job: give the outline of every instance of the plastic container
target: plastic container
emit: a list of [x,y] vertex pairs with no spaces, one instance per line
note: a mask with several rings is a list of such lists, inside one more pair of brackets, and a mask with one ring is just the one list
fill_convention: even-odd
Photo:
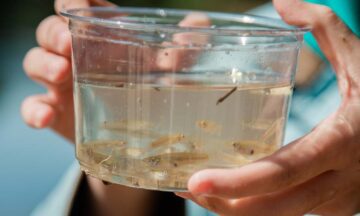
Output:
[[187,187],[187,180],[196,171],[208,168],[231,168],[238,167],[272,153],[282,146],[288,111],[288,107],[293,87],[298,55],[306,29],[298,29],[286,25],[279,20],[246,15],[161,9],[133,8],[93,8],[69,10],[61,14],[69,18],[72,35],[74,88],[76,127],[76,155],[84,172],[105,181],[134,187],[170,191],[185,191]]

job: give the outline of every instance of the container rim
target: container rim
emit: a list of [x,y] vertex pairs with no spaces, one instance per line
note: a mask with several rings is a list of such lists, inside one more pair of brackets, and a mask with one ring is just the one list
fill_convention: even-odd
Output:
[[[128,7],[91,7],[87,8],[78,8],[60,11],[60,14],[72,20],[79,21],[106,27],[142,31],[150,31],[168,33],[192,32],[216,35],[235,36],[265,36],[274,37],[301,36],[312,29],[308,27],[295,27],[285,24],[282,20],[278,19],[240,13],[236,14],[232,13],[213,12],[197,10],[189,10],[154,8]],[[254,25],[262,27],[261,29],[251,28],[251,27],[243,29],[231,29],[214,26],[206,27],[185,27],[172,24],[140,23],[142,22],[131,22],[101,18],[94,16],[84,16],[80,14],[84,12],[95,13],[115,13],[124,14],[128,13],[140,15],[145,14],[157,15],[162,18],[166,19],[167,16],[184,16],[192,12],[199,13],[203,13],[211,19],[215,19],[223,21],[234,22],[240,24]]]

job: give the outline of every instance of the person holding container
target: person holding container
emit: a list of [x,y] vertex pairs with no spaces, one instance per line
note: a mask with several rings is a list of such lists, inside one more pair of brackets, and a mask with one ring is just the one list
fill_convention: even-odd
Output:
[[[224,215],[300,215],[311,212],[329,215],[353,214],[359,211],[359,198],[357,194],[360,181],[358,170],[360,156],[359,141],[360,102],[358,85],[360,81],[359,66],[356,60],[360,57],[360,52],[355,48],[360,47],[359,40],[337,17],[329,8],[296,0],[274,0],[275,8],[287,23],[302,27],[311,27],[323,53],[333,66],[336,72],[342,97],[342,102],[338,111],[322,122],[310,133],[263,159],[236,169],[203,170],[192,176],[188,183],[189,193],[178,193],[179,196],[189,199],[214,212]],[[40,128],[50,127],[71,141],[75,141],[70,56],[71,39],[66,20],[58,16],[53,16],[44,20],[38,28],[37,37],[40,47],[32,49],[27,55],[24,61],[25,70],[31,78],[45,85],[49,91],[46,95],[32,96],[25,100],[22,107],[22,113],[26,122],[33,127]],[[50,214],[47,210],[52,209],[56,214],[131,215],[166,215],[185,214],[181,202],[173,197],[163,199],[165,195],[160,193],[114,185],[107,186],[97,179],[81,176],[77,167],[68,172],[66,183],[59,186],[58,194],[64,193],[64,188],[68,188],[68,194],[62,197],[54,195],[37,213]],[[57,12],[64,8],[93,6],[95,5],[108,6],[113,4],[103,1],[72,1],[66,2],[59,0],[55,3]],[[209,21],[202,16],[194,16],[182,21],[183,26],[209,27]],[[165,59],[158,58],[157,67],[165,68],[175,64],[186,54],[180,52],[173,54],[174,58],[168,64]],[[188,214],[199,215],[208,213],[193,209],[188,201]],[[164,200],[168,200],[172,208],[164,209]],[[180,37],[180,42],[187,37]],[[199,39],[200,43],[207,41]]]

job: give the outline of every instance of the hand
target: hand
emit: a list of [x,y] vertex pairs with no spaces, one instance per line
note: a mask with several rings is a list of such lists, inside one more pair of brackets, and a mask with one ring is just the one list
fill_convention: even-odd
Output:
[[[72,83],[71,62],[71,35],[68,29],[67,20],[58,15],[53,15],[42,21],[38,27],[36,35],[39,46],[32,49],[28,52],[24,60],[24,69],[29,77],[47,88],[47,94],[37,95],[30,96],[24,100],[21,110],[24,119],[27,124],[36,128],[43,128],[50,127],[55,131],[74,143],[75,138],[74,129],[74,109]],[[159,70],[164,70],[180,68],[193,63],[187,60],[189,55],[183,51],[170,48],[162,50],[160,53],[155,54],[156,60],[155,68]],[[57,13],[64,9],[76,8],[94,6],[115,6],[111,3],[103,0],[55,0],[55,9]],[[210,21],[206,16],[197,13],[187,15],[179,24],[179,26],[210,26]],[[195,40],[198,43],[205,43],[206,39],[193,34],[179,33],[173,37],[172,42],[183,45]],[[116,52],[122,48],[117,47]]]
[[323,52],[332,65],[337,75],[339,87],[342,97],[342,102],[338,110],[322,122],[307,135],[293,142],[272,155],[260,160],[237,169],[223,169],[203,170],[193,175],[188,182],[189,193],[178,193],[182,197],[191,199],[206,208],[223,215],[302,215],[310,212],[329,215],[351,215],[360,210],[360,197],[359,193],[360,183],[360,63],[360,41],[338,18],[329,8],[296,0],[274,0],[274,5],[284,20],[291,25],[302,26],[311,26],[314,34]]
[[[74,112],[72,92],[71,55],[71,37],[66,20],[62,17],[58,15],[53,15],[43,20],[37,29],[36,36],[39,46],[32,49],[28,52],[24,60],[24,68],[28,77],[46,87],[48,91],[47,94],[37,95],[30,96],[24,100],[21,110],[24,120],[31,126],[37,128],[43,128],[50,127],[63,136],[74,142]],[[57,13],[64,8],[69,8],[93,6],[108,6],[113,4],[106,1],[98,0],[73,0],[69,1],[63,0],[57,0],[55,3],[55,9]]]

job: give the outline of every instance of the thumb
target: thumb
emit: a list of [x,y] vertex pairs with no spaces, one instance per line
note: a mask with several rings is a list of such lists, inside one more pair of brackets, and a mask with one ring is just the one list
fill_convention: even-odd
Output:
[[360,69],[360,64],[358,60],[360,56],[360,50],[355,48],[360,46],[359,40],[351,31],[336,15],[331,9],[325,6],[303,2],[302,0],[273,0],[274,6],[284,21],[291,25],[312,27],[312,32],[325,56],[330,61],[336,72],[341,93],[344,98],[355,96],[358,97],[360,94],[360,74],[356,70]]
[[75,8],[81,8],[93,6],[114,6],[116,5],[106,0],[55,0],[55,10],[57,14],[59,14],[61,10]]

